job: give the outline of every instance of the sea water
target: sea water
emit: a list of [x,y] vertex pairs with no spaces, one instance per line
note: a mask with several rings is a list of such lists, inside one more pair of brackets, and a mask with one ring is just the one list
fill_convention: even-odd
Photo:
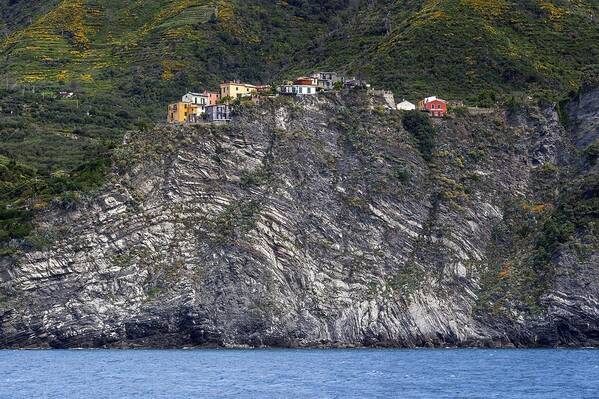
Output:
[[599,350],[523,350],[429,349],[409,350],[372,349],[335,350],[286,349],[257,350],[68,350],[0,351],[0,398],[270,398],[561,398],[599,398]]

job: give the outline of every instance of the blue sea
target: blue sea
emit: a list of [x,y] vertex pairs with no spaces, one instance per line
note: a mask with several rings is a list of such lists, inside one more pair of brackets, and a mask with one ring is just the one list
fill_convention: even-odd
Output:
[[0,351],[0,398],[261,398],[558,398],[599,398],[599,350],[483,350],[475,349],[397,350],[375,349],[333,350],[69,350]]

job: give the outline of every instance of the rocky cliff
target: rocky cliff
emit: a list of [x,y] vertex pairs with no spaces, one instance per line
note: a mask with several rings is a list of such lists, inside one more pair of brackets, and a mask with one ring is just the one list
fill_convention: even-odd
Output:
[[[3,259],[0,265],[0,347],[88,347],[224,345],[279,346],[446,346],[599,345],[599,287],[596,277],[599,267],[599,252],[588,224],[576,229],[545,258],[533,258],[546,221],[558,216],[564,185],[593,170],[581,161],[575,137],[597,134],[566,131],[552,106],[515,108],[476,116],[459,109],[453,117],[435,121],[434,151],[429,155],[419,131],[405,127],[402,117],[362,91],[300,99],[277,98],[256,106],[242,107],[228,126],[158,127],[150,131],[129,133],[115,156],[112,181],[93,197],[58,202],[37,220],[37,245],[22,245],[18,254]],[[598,107],[578,113],[574,104],[570,111],[581,127],[599,114]]]

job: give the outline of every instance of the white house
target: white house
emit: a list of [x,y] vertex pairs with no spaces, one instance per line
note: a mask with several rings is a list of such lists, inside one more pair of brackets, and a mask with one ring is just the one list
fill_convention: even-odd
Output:
[[279,87],[279,91],[281,94],[294,95],[313,95],[317,94],[317,84],[316,79],[312,78],[299,78],[294,81],[280,86]]
[[416,109],[416,105],[404,99],[399,103],[397,105],[397,109],[400,110],[407,110],[407,111]]
[[205,106],[210,104],[210,100],[209,96],[204,93],[199,93],[189,92],[182,97],[182,102],[187,103]]
[[288,84],[279,86],[279,91],[281,94],[294,95],[313,95],[317,94],[316,87],[317,86],[307,85]]

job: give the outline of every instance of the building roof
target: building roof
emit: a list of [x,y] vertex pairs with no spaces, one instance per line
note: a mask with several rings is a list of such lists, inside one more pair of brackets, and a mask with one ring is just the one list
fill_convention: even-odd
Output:
[[318,75],[338,75],[338,73],[336,72],[316,71],[318,72],[312,72],[311,76]]
[[294,83],[289,83],[280,85],[279,87],[300,87],[298,86],[305,87],[317,87],[317,85],[311,84],[306,84],[298,83],[292,82]]
[[225,82],[221,83],[220,87],[230,85],[243,86],[251,88],[256,88],[257,86],[252,84],[237,82],[239,81],[228,81],[230,82]]
[[[315,80],[315,78],[311,77],[302,76],[295,79],[294,78],[293,84],[296,85],[316,85]],[[311,82],[307,84],[302,82]]]
[[206,94],[206,92],[202,93],[190,92],[188,92],[184,95],[200,96],[205,96]]
[[435,96],[429,96],[431,97],[427,97],[424,99],[424,103],[427,103],[435,101],[439,101],[445,103],[446,103],[446,101],[439,98]]

